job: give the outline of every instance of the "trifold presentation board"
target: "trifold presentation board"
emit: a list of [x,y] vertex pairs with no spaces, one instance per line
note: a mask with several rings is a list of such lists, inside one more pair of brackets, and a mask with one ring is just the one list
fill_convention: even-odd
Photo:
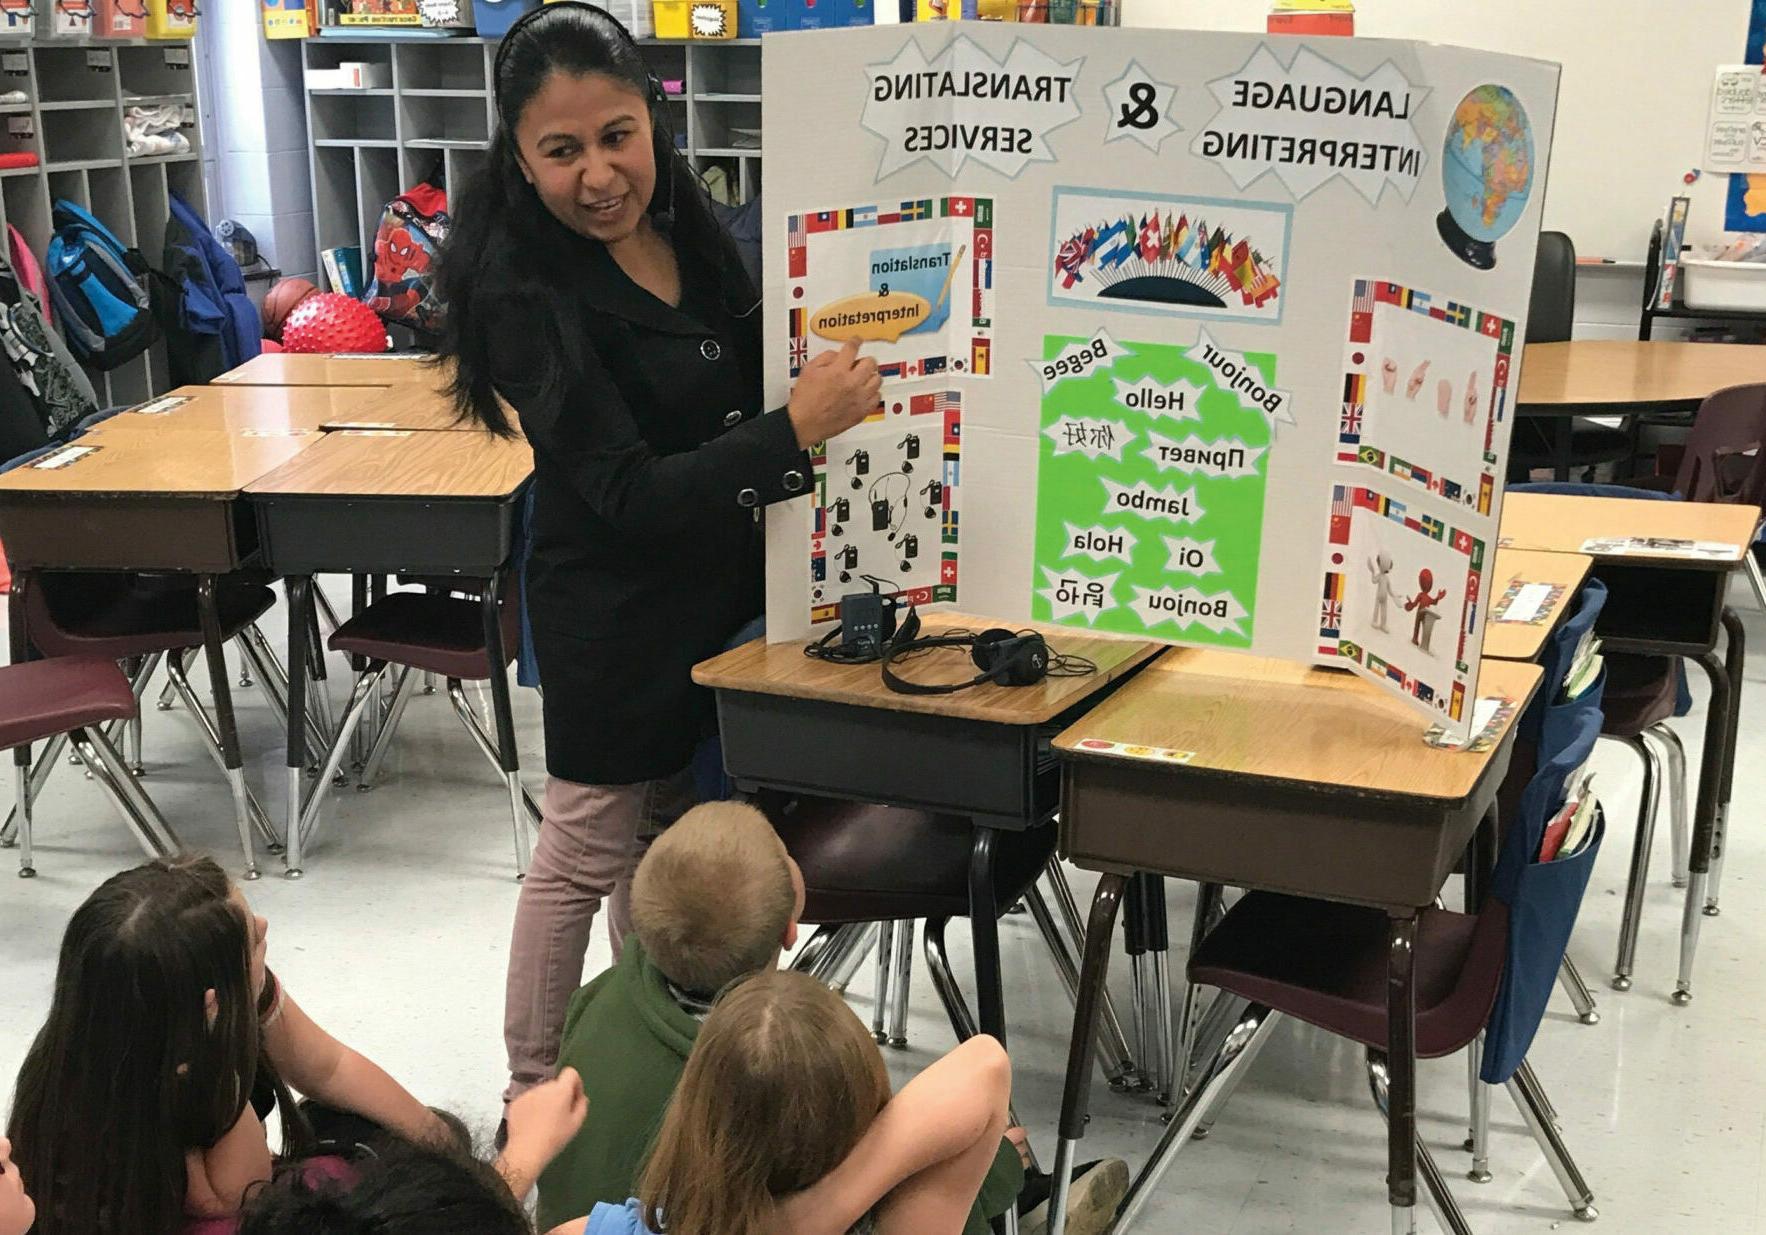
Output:
[[779,407],[805,363],[855,337],[884,372],[882,404],[871,419],[815,449],[815,498],[771,508],[768,524],[768,638],[798,639],[837,621],[840,596],[877,587],[931,608],[1347,666],[1383,682],[1458,736],[1471,721],[1557,93],[1557,65],[1471,50],[1399,41],[968,23],[769,36],[763,46],[767,125],[765,284],[767,396]]

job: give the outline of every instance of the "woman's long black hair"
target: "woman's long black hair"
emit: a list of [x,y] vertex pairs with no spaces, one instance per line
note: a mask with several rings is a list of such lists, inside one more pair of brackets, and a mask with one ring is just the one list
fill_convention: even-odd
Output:
[[[536,406],[556,410],[587,364],[585,333],[568,249],[585,241],[552,216],[520,171],[514,131],[523,111],[553,73],[609,75],[649,101],[657,182],[648,208],[654,224],[672,237],[680,264],[708,263],[711,270],[727,270],[726,241],[697,176],[677,147],[661,89],[628,30],[605,10],[584,2],[549,3],[515,23],[499,45],[493,88],[500,119],[486,166],[467,183],[456,204],[452,228],[442,250],[436,285],[448,312],[438,352],[453,368],[449,390],[460,416],[506,437],[515,431],[495,391],[499,354],[516,329],[527,344],[522,354],[538,357],[539,371],[520,375]],[[519,325],[507,318],[520,305]]]
[[[238,1120],[260,1075],[258,1012],[251,985],[249,928],[230,892],[228,875],[211,859],[188,857],[150,862],[109,878],[75,911],[62,941],[50,1011],[20,1069],[7,1134],[38,1207],[34,1235],[176,1235],[186,1222],[186,1151],[213,1146]],[[299,1123],[285,1089],[276,1082],[286,1118]],[[205,1010],[205,993],[212,988],[216,999],[212,1025]]]

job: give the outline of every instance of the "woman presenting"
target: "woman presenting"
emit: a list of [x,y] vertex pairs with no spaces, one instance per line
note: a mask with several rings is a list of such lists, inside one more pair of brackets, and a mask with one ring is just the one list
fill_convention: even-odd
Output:
[[851,345],[810,362],[781,410],[764,408],[759,298],[692,171],[677,150],[662,91],[628,32],[601,8],[561,2],[539,8],[513,25],[498,50],[493,85],[501,118],[486,168],[462,194],[438,276],[448,315],[442,352],[456,364],[452,393],[462,414],[497,434],[515,433],[503,404],[513,407],[534,454],[534,516],[527,598],[541,681],[548,776],[539,841],[517,906],[506,992],[505,1033],[512,1097],[551,1075],[568,1000],[580,984],[591,923],[604,899],[616,956],[627,924],[624,899],[642,835],[669,823],[692,803],[691,753],[715,728],[710,693],[691,684],[691,666],[717,652],[764,608],[760,507],[807,494],[813,479],[805,448],[861,422],[880,402],[878,368]]

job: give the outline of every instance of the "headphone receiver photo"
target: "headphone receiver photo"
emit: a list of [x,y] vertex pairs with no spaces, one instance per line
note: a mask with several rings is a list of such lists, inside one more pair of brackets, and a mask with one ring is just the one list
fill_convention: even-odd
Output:
[[[884,682],[893,692],[912,695],[945,695],[990,683],[1010,687],[1035,686],[1051,676],[1081,676],[1096,672],[1096,665],[1084,657],[1056,654],[1038,632],[991,628],[978,633],[955,631],[922,639],[901,640],[891,645],[882,659],[881,671]],[[908,656],[938,648],[967,648],[978,675],[960,682],[924,683],[903,679],[891,667]]]

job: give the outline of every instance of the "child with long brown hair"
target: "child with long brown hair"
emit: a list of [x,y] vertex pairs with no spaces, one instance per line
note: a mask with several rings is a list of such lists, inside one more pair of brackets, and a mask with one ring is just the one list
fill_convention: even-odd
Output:
[[962,1230],[1006,1126],[1011,1071],[1003,1048],[989,1036],[972,1037],[933,1064],[893,1096],[878,1047],[856,1015],[837,995],[805,974],[765,971],[734,986],[720,998],[701,1030],[634,1198],[622,1206],[599,1203],[588,1217],[557,1227],[552,1235],[840,1235],[853,1229],[877,1235],[955,1235]]
[[267,927],[218,865],[204,856],[152,861],[109,878],[75,911],[62,941],[51,1008],[20,1070],[7,1134],[37,1203],[35,1235],[174,1235],[194,1220],[231,1218],[248,1191],[271,1177],[273,1162],[262,1119],[280,1109],[286,1152],[304,1153],[309,1130],[286,1087],[409,1139],[441,1143],[455,1138],[449,1126],[377,1066],[327,1034],[286,994],[265,964]]

